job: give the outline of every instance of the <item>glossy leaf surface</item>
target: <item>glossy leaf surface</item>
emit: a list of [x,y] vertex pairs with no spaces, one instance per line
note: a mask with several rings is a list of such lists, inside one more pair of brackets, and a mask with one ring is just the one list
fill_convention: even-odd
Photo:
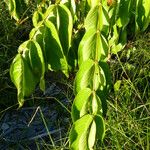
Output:
[[96,63],[92,60],[88,59],[90,60],[84,61],[80,67],[75,79],[74,86],[74,92],[77,93],[82,89],[86,88],[86,87],[90,88],[94,90],[100,89],[103,90],[106,85],[106,79],[103,71],[101,67]]
[[59,38],[57,31],[54,25],[48,20],[46,20],[44,25],[38,26],[40,27],[36,30],[35,28],[30,35],[31,36],[39,43],[43,51],[45,58],[47,65],[48,63],[48,68],[51,70],[56,70],[54,71],[61,70],[67,77],[68,75],[68,66],[66,58],[63,52],[63,51]]
[[69,10],[65,5],[61,4],[59,4],[57,8],[57,28],[59,36],[63,50],[65,55],[67,56],[68,54],[69,49],[71,45],[71,41],[72,31],[73,25],[72,16]]
[[88,113],[88,102],[90,101],[90,97],[92,93],[91,89],[87,88],[86,88],[82,90],[76,95],[76,96],[74,100],[74,102],[72,106],[72,116],[73,122],[74,122],[84,115]]
[[36,41],[32,40],[29,40],[20,45],[19,50],[18,48],[18,52],[22,54],[22,57],[24,57],[28,63],[31,68],[31,70],[35,76],[35,79],[38,81],[36,82],[40,82],[40,87],[44,92],[45,88],[45,82],[44,78],[45,70],[45,63],[43,55],[43,53],[40,46]]
[[92,28],[88,30],[85,34],[83,38],[80,43],[78,53],[78,62],[79,66],[81,65],[83,61],[85,61],[89,59],[92,59],[98,61],[101,59],[103,59],[107,57],[108,53],[108,45],[106,40],[104,36],[98,32],[93,28]]
[[136,5],[136,19],[135,17],[136,25],[136,31],[140,30],[142,31],[146,30],[146,29],[148,26],[150,22],[150,1],[148,0],[137,0]]
[[70,132],[70,148],[73,150],[89,150],[88,143],[88,137],[89,133],[88,131],[93,120],[93,117],[92,116],[88,114],[89,115],[86,115],[81,118],[74,123],[72,128]]
[[43,13],[39,10],[35,11],[33,15],[32,20],[34,27],[36,27],[41,20],[42,22],[44,15],[43,17]]
[[86,30],[91,29],[89,28],[93,28],[97,31],[98,30],[101,32],[105,33],[106,35],[108,34],[109,22],[109,18],[108,14],[105,9],[100,3],[99,5],[97,5],[90,10],[85,20],[85,26]]
[[80,67],[79,71],[77,73],[74,83],[74,91],[76,95],[81,89],[87,88],[85,87],[90,87],[92,86],[90,82],[92,78],[92,75],[94,71],[93,68],[94,70],[93,66],[94,68],[94,61],[90,60],[86,60],[88,61],[83,62],[81,66]]
[[27,62],[21,55],[22,54],[18,54],[14,59],[11,65],[10,70],[10,76],[12,81],[15,85],[17,89],[18,93],[18,97],[19,107],[21,107],[23,105],[24,101],[24,97],[26,96],[30,96],[31,94],[34,90],[37,83],[36,84],[35,78]]
[[88,142],[88,146],[90,150],[93,150],[93,148],[95,144],[96,136],[96,131],[97,133],[96,128],[96,124],[94,120],[93,121],[89,130]]

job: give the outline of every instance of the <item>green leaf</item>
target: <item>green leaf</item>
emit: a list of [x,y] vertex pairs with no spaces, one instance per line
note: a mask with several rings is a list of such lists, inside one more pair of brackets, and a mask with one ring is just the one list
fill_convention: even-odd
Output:
[[117,22],[117,26],[125,28],[123,27],[127,26],[128,22],[129,24],[130,19],[131,9],[130,10],[131,4],[131,0],[121,0],[119,3],[119,11],[117,15],[118,17],[116,24]]
[[56,15],[57,17],[56,12],[56,5],[53,5],[53,4],[49,6],[46,11],[43,18],[46,20],[47,20],[51,21],[56,27]]
[[111,52],[115,54],[122,50],[124,47],[126,43],[127,39],[127,34],[126,27],[122,28],[118,28],[116,24],[113,26],[112,34],[114,35],[110,38],[109,43],[110,48],[111,46]]
[[101,30],[99,31],[105,34],[103,35],[107,35],[108,34],[109,26],[109,17],[107,12],[104,7],[100,4],[92,8],[91,9],[88,14],[85,20],[85,27],[87,31],[91,28],[94,28],[97,32],[97,30]]
[[21,16],[27,8],[28,1],[27,3],[26,0],[5,0],[5,2],[7,5],[10,13],[13,18],[17,21],[20,21],[18,20],[22,17]]
[[76,11],[76,7],[75,0],[64,0],[60,2],[65,5],[66,7],[67,5],[67,7],[71,12],[73,17],[75,15]]
[[97,92],[93,92],[93,95],[91,97],[92,111],[92,114],[100,114],[101,116],[102,112],[102,108],[101,101],[99,97],[96,93]]
[[[78,3],[77,3],[76,7],[77,5],[77,12],[79,11],[80,13],[79,17],[81,22],[84,21],[85,17],[86,17],[88,12],[89,12],[90,8],[90,6],[88,4],[87,0],[83,0],[81,1]],[[83,11],[80,11],[81,10]],[[76,13],[76,14],[77,14],[77,13]]]
[[49,68],[53,70],[62,70],[63,73],[67,76],[68,76],[68,66],[66,58],[63,52],[63,50],[59,39],[58,34],[55,27],[51,22],[47,20],[45,23],[46,27],[47,27],[45,33],[45,49],[47,57],[48,65],[49,63]]
[[99,109],[97,114],[102,115],[105,117],[106,117],[107,109],[108,109],[107,106],[107,99],[108,93],[105,94],[105,92],[100,90],[98,90],[97,89],[96,94],[98,98],[98,103],[100,107],[100,109]]
[[79,67],[82,63],[82,62],[88,59],[93,59],[99,61],[99,60],[104,59],[108,56],[108,45],[106,40],[104,36],[95,30],[95,29],[92,28],[88,30],[85,34],[80,43],[78,53],[78,61]]
[[45,88],[45,82],[44,78],[45,70],[45,63],[43,55],[43,53],[39,44],[35,41],[29,41],[28,45],[27,46],[29,49],[29,57],[31,66],[33,71],[35,75],[39,76],[40,80],[40,86],[41,90],[43,90],[44,92]]
[[38,11],[35,11],[33,15],[32,20],[34,27],[36,27],[37,26],[39,22],[43,20],[43,14],[40,10],[36,10]]
[[136,15],[135,19],[136,23],[136,32],[140,30],[142,31],[146,30],[146,29],[148,26],[150,22],[150,1],[148,0],[137,0],[136,3]]
[[86,88],[90,88],[96,91],[98,89],[103,90],[106,85],[106,80],[105,75],[103,69],[97,64],[99,63],[92,61],[94,60],[89,59],[89,60],[84,61],[80,67],[78,72],[77,72],[74,84],[74,90],[75,94],[79,92],[82,89]]
[[96,90],[98,89],[103,90],[106,85],[106,81],[105,74],[103,70],[99,65],[98,63],[95,63],[94,67],[93,80],[93,90],[97,91]]
[[45,23],[45,25],[41,25],[37,28],[33,29],[30,34],[30,38],[32,38],[36,40],[38,42],[42,49],[44,56],[46,64],[48,64],[48,68],[51,70],[57,71],[60,70],[67,76],[68,76],[68,66],[66,58],[63,52],[63,51],[59,38],[57,31],[54,25],[48,20],[46,20]]
[[76,95],[80,90],[85,88],[87,87],[91,87],[91,83],[92,75],[94,71],[94,61],[89,59],[89,60],[86,61],[82,63],[82,64],[79,69],[79,70],[76,75],[76,77],[74,83],[74,91]]
[[87,0],[88,4],[90,7],[94,7],[98,5],[99,3],[100,5],[100,1],[98,0]]
[[91,90],[92,89],[86,88],[85,88],[80,91],[79,92],[76,96],[74,102],[72,106],[72,118],[73,122],[74,122],[83,116],[89,113],[96,114],[100,114],[101,116],[102,112],[102,106],[101,101],[99,97],[96,92]]
[[111,30],[112,34],[112,35],[109,40],[109,45],[111,49],[111,52],[115,53],[116,52],[117,54],[117,50],[114,49],[114,51],[112,47],[115,47],[118,43],[119,39],[119,35],[120,29],[119,30],[116,24],[112,27],[112,32]]
[[17,21],[19,20],[19,15],[17,11],[16,10],[16,4],[15,0],[5,0],[5,1],[8,6],[9,11],[12,17]]
[[81,117],[88,113],[87,106],[88,102],[92,93],[91,89],[87,88],[83,89],[76,95],[76,96],[73,103],[72,108],[72,112],[71,110],[72,114],[71,113],[72,117],[73,122],[74,122],[80,118]]
[[116,1],[115,2],[111,7],[108,6],[106,7],[109,7],[108,10],[109,15],[110,19],[110,29],[112,29],[115,24],[116,26],[116,22],[118,18],[118,14],[120,5],[120,2]]
[[116,94],[119,90],[121,85],[122,80],[117,80],[115,84],[114,85],[114,90]]
[[19,46],[18,51],[18,52],[22,54],[22,57],[24,57],[30,66],[33,73],[35,77],[38,83],[40,80],[40,86],[41,90],[45,91],[45,82],[44,78],[45,70],[45,63],[43,55],[43,53],[40,46],[36,41],[32,40],[29,40],[25,42]]
[[105,93],[106,96],[107,94],[110,89],[112,85],[112,76],[110,71],[109,66],[106,62],[99,62],[99,65],[102,69],[103,70],[106,82],[105,84],[106,85],[104,90],[103,88],[103,92]]
[[29,41],[26,41],[24,42],[20,45],[18,49],[18,54],[19,52],[22,56],[28,63],[30,66],[29,61],[30,63],[29,56],[29,48],[28,50],[27,45]]
[[89,150],[88,145],[88,139],[89,129],[91,124],[93,120],[93,119],[92,115],[87,114],[87,115],[84,116],[78,120],[74,123],[70,132],[69,138],[70,140],[70,146],[71,150]]
[[44,44],[45,46],[44,41],[45,32],[46,28],[44,24],[43,26],[43,22],[39,22],[36,27],[32,29],[29,35],[29,37],[32,41],[32,39],[36,41],[36,43],[37,41],[40,46],[43,52],[44,57],[46,64],[47,62],[45,50],[45,48]]
[[[73,21],[71,13],[69,9],[63,4],[62,5],[63,2],[60,3],[62,4],[57,5],[50,5],[45,14],[44,17],[47,21],[47,19],[52,22],[55,26],[57,30],[60,40],[65,56],[67,56],[71,45],[72,30],[73,26]],[[72,4],[71,0],[70,2],[69,0],[68,3]]]
[[127,27],[123,28],[122,29],[120,32],[119,43],[120,43],[125,46],[125,45],[127,42],[127,28],[126,30]]
[[11,65],[10,70],[10,76],[12,81],[15,85],[18,91],[18,97],[19,107],[21,107],[23,105],[24,101],[24,97],[26,96],[30,96],[31,94],[34,90],[37,83],[35,80],[33,73],[32,73],[28,64],[25,59],[20,55],[22,54],[18,54],[14,59]]
[[110,70],[108,64],[105,62],[99,62],[100,67],[103,69],[105,78],[106,80],[106,86],[102,89],[98,89],[96,92],[96,93],[100,99],[101,101],[102,106],[102,110],[103,116],[106,116],[107,110],[107,100],[106,102],[108,94],[108,93],[112,86],[112,80]]
[[88,144],[89,149],[92,150],[93,150],[94,145],[96,140],[96,124],[94,120],[93,121],[89,130]]
[[59,36],[63,50],[65,55],[67,56],[68,54],[69,49],[71,45],[72,30],[73,26],[73,22],[71,13],[68,8],[64,5],[63,4],[59,4],[57,7],[57,28]]
[[96,124],[96,136],[98,140],[103,141],[103,139],[105,135],[105,124],[103,119],[101,115],[96,115],[94,118],[94,120]]
[[49,70],[48,69],[48,64],[47,57],[45,49],[45,41],[44,43],[45,29],[46,28],[43,24],[42,22],[43,21],[39,22],[37,26],[31,30],[30,34],[29,35],[29,39],[31,39],[32,41],[32,39],[36,41],[40,46],[43,53],[43,55],[45,63],[45,71]]

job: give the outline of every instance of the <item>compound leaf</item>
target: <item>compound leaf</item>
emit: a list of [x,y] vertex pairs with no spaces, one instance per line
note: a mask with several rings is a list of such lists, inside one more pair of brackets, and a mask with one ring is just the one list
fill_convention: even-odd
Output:
[[33,71],[36,77],[37,76],[38,76],[40,80],[40,86],[41,90],[43,90],[44,92],[45,88],[45,82],[44,78],[45,70],[45,63],[43,55],[43,53],[40,46],[37,42],[32,40],[31,42],[30,40],[27,46],[29,49],[29,54],[30,64]]
[[106,80],[105,75],[103,69],[97,64],[99,63],[92,61],[94,60],[89,59],[85,61],[84,61],[80,67],[78,72],[77,72],[74,84],[74,90],[75,94],[77,93],[82,89],[86,88],[90,88],[96,91],[97,90],[99,89],[102,90],[105,88],[106,84]]
[[80,90],[85,88],[87,87],[91,87],[92,85],[91,86],[91,81],[94,70],[94,61],[90,59],[88,60],[83,62],[79,69],[79,70],[76,75],[76,77],[74,83],[74,91],[76,95]]
[[130,20],[130,16],[131,10],[130,11],[131,4],[131,0],[121,0],[119,4],[119,11],[117,15],[118,17],[117,22],[116,22],[119,27],[123,27],[123,29],[126,25],[127,27],[127,23],[128,24]]
[[140,30],[143,31],[147,28],[150,22],[150,1],[148,0],[137,0],[136,3],[136,19],[135,17],[136,25],[136,31]]
[[87,0],[88,4],[90,7],[94,7],[100,3],[100,1],[98,0]]
[[9,11],[11,16],[17,21],[18,21],[20,17],[19,16],[18,12],[16,10],[16,4],[15,0],[5,0],[5,1],[8,6]]
[[92,115],[87,114],[87,115],[84,116],[78,120],[74,123],[70,132],[69,139],[70,137],[70,148],[73,150],[89,150],[88,143],[88,139],[89,129],[91,124],[93,120],[93,119]]
[[22,54],[22,57],[24,57],[28,63],[31,68],[32,71],[35,76],[35,78],[37,81],[38,83],[40,80],[40,86],[41,90],[45,91],[45,82],[44,78],[45,70],[45,63],[43,55],[43,53],[40,46],[36,41],[32,40],[29,40],[25,42],[19,46],[18,52]]
[[24,97],[26,96],[30,96],[31,94],[34,90],[37,83],[35,80],[34,76],[27,62],[22,56],[21,54],[17,54],[12,63],[10,69],[10,76],[12,81],[15,85],[18,91],[18,97],[19,107],[21,107],[23,105],[24,101]]
[[71,45],[71,38],[72,34],[73,22],[71,13],[68,8],[64,5],[63,4],[59,4],[57,8],[57,27],[59,36],[63,50],[65,55],[67,56],[68,54],[69,49]]
[[105,59],[108,55],[108,45],[106,40],[104,36],[95,30],[95,29],[92,28],[88,30],[83,37],[79,45],[78,54],[78,61],[79,67],[82,63],[82,62],[88,59],[91,59],[99,61],[101,59]]
[[68,76],[68,66],[67,61],[62,48],[58,34],[56,28],[52,22],[48,20],[46,20],[44,26],[43,24],[39,26],[39,27],[32,30],[30,34],[30,37],[34,39],[38,42],[42,49],[44,56],[46,64],[48,64],[48,68],[51,70],[57,71],[60,70],[67,76]]
[[76,7],[75,0],[62,0],[61,3],[67,6],[70,11],[71,11],[73,17],[75,15],[76,11]]
[[17,21],[20,21],[18,20],[22,17],[21,16],[27,8],[27,6],[29,2],[25,0],[5,0],[5,2],[7,5],[11,16]]
[[56,26],[56,15],[57,17],[56,12],[56,6],[52,4],[47,8],[47,9],[45,13],[43,18],[46,20],[47,19],[50,21]]
[[95,63],[94,67],[93,80],[93,88],[95,91],[99,89],[102,90],[104,89],[106,85],[106,81],[105,74],[103,70],[99,65],[98,63]]
[[43,20],[43,15],[42,11],[38,10],[36,11],[35,11],[33,15],[32,20],[34,27],[36,27],[37,26],[39,22]]
[[101,115],[96,115],[94,118],[94,120],[96,124],[96,135],[97,139],[100,139],[98,140],[103,141],[103,139],[105,135],[105,124],[103,119]]
[[100,114],[101,115],[102,114],[102,110],[101,101],[98,95],[94,92],[93,91],[93,95],[91,97],[92,113],[93,114]]
[[93,121],[89,130],[88,144],[89,149],[92,150],[93,150],[94,144],[95,144],[96,136],[96,124],[94,120]]
[[108,34],[109,24],[109,18],[108,14],[105,9],[102,5],[102,4],[98,5],[94,6],[96,7],[91,8],[91,9],[88,14],[85,20],[85,27],[87,31],[91,28],[93,28],[97,31],[98,30],[106,35]]
[[85,115],[88,111],[86,106],[90,98],[92,92],[91,89],[87,88],[83,89],[76,95],[76,96],[74,100],[74,102],[72,106],[72,118],[73,122],[74,122],[80,118],[81,117]]
[[68,76],[68,66],[67,61],[62,48],[59,38],[58,34],[54,25],[48,20],[45,22],[46,28],[47,26],[46,30],[45,35],[44,41],[45,39],[45,49],[47,57],[48,65],[49,63],[49,68],[53,70],[62,70],[63,73],[67,76]]

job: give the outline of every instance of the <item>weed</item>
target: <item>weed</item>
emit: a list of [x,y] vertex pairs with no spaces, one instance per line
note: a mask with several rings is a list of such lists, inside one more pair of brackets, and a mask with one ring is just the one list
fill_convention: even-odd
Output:
[[147,150],[149,149],[150,127],[149,123],[150,117],[150,76],[149,74],[150,70],[150,60],[149,49],[150,51],[149,43],[149,39],[150,33],[140,35],[135,41],[132,41],[131,47],[123,50],[122,52],[111,61],[110,67],[112,71],[114,85],[119,87],[114,87],[114,91],[111,92],[108,101],[108,117],[106,121],[107,126],[106,137],[103,145],[103,149],[140,149]]

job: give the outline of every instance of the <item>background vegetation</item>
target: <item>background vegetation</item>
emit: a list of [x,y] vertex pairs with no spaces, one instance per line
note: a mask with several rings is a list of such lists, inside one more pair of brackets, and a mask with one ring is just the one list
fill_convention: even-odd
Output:
[[[124,50],[115,55],[111,55],[109,63],[111,71],[112,77],[113,86],[108,98],[108,112],[106,118],[106,135],[103,144],[97,142],[97,150],[101,144],[102,148],[101,149],[136,149],[149,150],[150,144],[150,123],[149,125],[150,117],[150,52],[150,27],[144,33],[130,39],[127,44]],[[9,73],[10,64],[15,55],[16,55],[18,46],[24,41],[28,39],[28,35],[32,27],[31,18],[26,19],[23,23],[17,24],[10,16],[6,6],[2,0],[0,3],[0,118],[3,123],[3,115],[17,109],[17,103],[16,90],[14,86],[10,80]],[[60,76],[56,74],[49,73],[46,78],[47,85],[54,83],[61,88],[63,95],[58,93],[57,97],[53,97],[54,101],[53,104],[58,113],[62,113],[69,120],[68,123],[62,123],[68,130],[71,123],[70,115],[68,111],[63,111],[67,109],[70,110],[71,108],[73,97],[72,87],[73,77],[68,80],[65,77],[60,79],[54,76]],[[35,141],[37,148],[50,149],[68,149],[68,134],[63,133],[62,136],[57,136],[60,138],[50,138],[50,135],[39,144]],[[46,102],[46,95],[43,99],[41,92],[40,94],[38,88],[30,99],[33,103],[26,101],[24,108],[29,107],[36,107],[40,106],[45,107],[48,105],[50,109],[53,102]],[[0,145],[5,144],[9,142],[10,148],[14,149],[18,148],[20,143],[12,143],[0,137]],[[57,99],[62,99],[63,96],[68,98],[69,102],[65,102],[58,105]],[[22,148],[27,149],[32,149],[26,142],[21,142]],[[27,12],[28,13],[32,14],[32,10],[34,10],[34,3]],[[60,115],[57,121],[59,122],[62,115]],[[46,128],[47,123],[43,125]],[[44,118],[41,113],[42,118]],[[0,126],[2,126],[1,122]]]

